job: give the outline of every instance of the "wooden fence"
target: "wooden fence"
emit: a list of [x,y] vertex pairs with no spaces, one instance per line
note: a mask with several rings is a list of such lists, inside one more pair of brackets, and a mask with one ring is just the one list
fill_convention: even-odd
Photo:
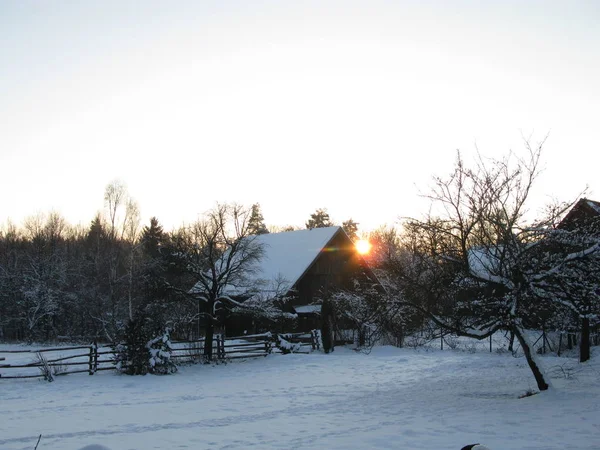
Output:
[[[273,349],[273,341],[271,333],[266,333],[262,334],[252,335],[225,338],[221,335],[216,335],[213,341],[212,352],[212,358],[218,360],[259,357],[260,356],[264,357],[271,353]],[[204,358],[204,339],[193,340],[171,341],[172,347],[171,358],[185,361],[196,362]]]
[[[95,343],[84,346],[78,346],[22,350],[0,350],[0,355],[8,355],[0,357],[0,379],[23,378],[34,378],[41,377],[46,378],[75,373],[88,373],[92,376],[96,371],[114,370],[113,359],[113,350],[108,346],[99,346]],[[12,375],[14,369],[20,369],[17,374]],[[33,375],[28,369],[38,372]],[[29,354],[29,361],[24,360]]]
[[[319,350],[321,346],[320,332],[317,330],[312,330],[311,332],[305,333],[282,333],[276,336],[275,342],[279,345],[279,350],[283,353],[309,353],[315,350]],[[285,345],[284,343],[292,344],[290,345]]]
[[[45,378],[76,373],[87,373],[91,375],[99,371],[115,370],[114,359],[114,350],[108,346],[101,346],[94,343],[89,345],[65,347],[21,350],[0,350],[0,379],[29,378]],[[290,333],[275,335],[269,333],[229,337],[216,335],[213,341],[212,360],[228,360],[264,357],[274,352],[285,353],[306,353],[320,348],[320,339],[317,331],[309,333]],[[171,356],[177,363],[202,361],[204,357],[204,339],[184,341],[171,341]],[[285,342],[293,344],[293,348],[282,347],[280,336]]]

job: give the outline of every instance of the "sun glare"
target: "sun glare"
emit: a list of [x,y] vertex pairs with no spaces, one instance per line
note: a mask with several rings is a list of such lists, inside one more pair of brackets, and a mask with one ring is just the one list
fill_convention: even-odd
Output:
[[359,254],[364,255],[370,252],[371,246],[370,242],[367,240],[361,239],[355,243],[356,248]]

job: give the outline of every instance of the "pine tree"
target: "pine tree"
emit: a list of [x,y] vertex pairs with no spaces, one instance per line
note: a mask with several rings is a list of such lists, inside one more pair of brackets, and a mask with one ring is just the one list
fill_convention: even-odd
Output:
[[129,320],[125,330],[124,343],[115,345],[115,363],[118,370],[129,375],[144,375],[148,373],[157,374],[168,374],[176,372],[177,368],[171,357],[172,349],[170,339],[170,329],[164,325],[164,319],[159,310],[149,308],[136,311],[133,319]]
[[248,230],[251,235],[256,235],[265,234],[269,233],[269,232],[264,222],[264,218],[261,211],[260,204],[256,203],[252,205],[251,213],[248,224]]
[[319,208],[312,214],[308,222],[306,222],[306,229],[321,228],[333,226],[333,224],[330,219],[328,212],[325,208]]
[[92,245],[98,245],[99,240],[106,236],[106,231],[100,214],[97,214],[95,218],[93,219],[91,223],[87,234],[87,238],[88,242]]
[[355,222],[351,217],[350,219],[344,222],[343,221],[342,227],[346,233],[350,238],[353,241],[357,241],[358,237],[357,233],[359,224]]
[[150,220],[150,225],[144,227],[142,232],[141,241],[143,245],[144,251],[146,255],[152,258],[155,258],[159,256],[159,246],[163,243],[164,239],[164,232],[162,227],[156,217],[152,217]]

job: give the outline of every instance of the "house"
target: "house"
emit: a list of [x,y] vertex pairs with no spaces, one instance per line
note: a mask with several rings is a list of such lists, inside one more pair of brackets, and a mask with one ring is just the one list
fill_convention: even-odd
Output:
[[[250,283],[259,286],[270,294],[288,298],[283,307],[284,311],[298,314],[297,326],[300,332],[318,326],[320,307],[319,300],[336,289],[351,289],[353,285],[352,281],[358,274],[379,285],[377,278],[357,250],[354,244],[342,228],[338,226],[331,227],[263,234],[252,238],[262,247],[263,255],[250,269]],[[237,331],[248,331],[243,319],[233,316],[226,320],[227,333],[231,334]],[[228,294],[235,295],[233,290]]]
[[575,204],[562,220],[558,226],[560,228],[568,230],[572,230],[580,226],[588,223],[593,219],[600,217],[600,202],[592,200],[586,198],[582,198]]

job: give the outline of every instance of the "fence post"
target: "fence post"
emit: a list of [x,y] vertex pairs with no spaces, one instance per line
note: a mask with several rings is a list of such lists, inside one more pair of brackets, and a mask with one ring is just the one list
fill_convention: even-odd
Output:
[[95,339],[93,343],[94,349],[94,372],[96,372],[98,368],[98,345],[96,340]]
[[95,371],[94,361],[94,357],[95,353],[97,359],[97,347],[93,341],[90,345],[89,360],[89,366],[88,373],[89,375],[93,375]]
[[558,356],[560,357],[561,355],[561,349],[563,336],[563,332],[561,331],[559,335],[559,339],[557,355]]
[[490,354],[492,351],[492,335],[490,335],[489,338],[490,341],[489,342]]
[[225,337],[224,333],[222,334],[221,335],[221,355],[222,359],[225,359]]

